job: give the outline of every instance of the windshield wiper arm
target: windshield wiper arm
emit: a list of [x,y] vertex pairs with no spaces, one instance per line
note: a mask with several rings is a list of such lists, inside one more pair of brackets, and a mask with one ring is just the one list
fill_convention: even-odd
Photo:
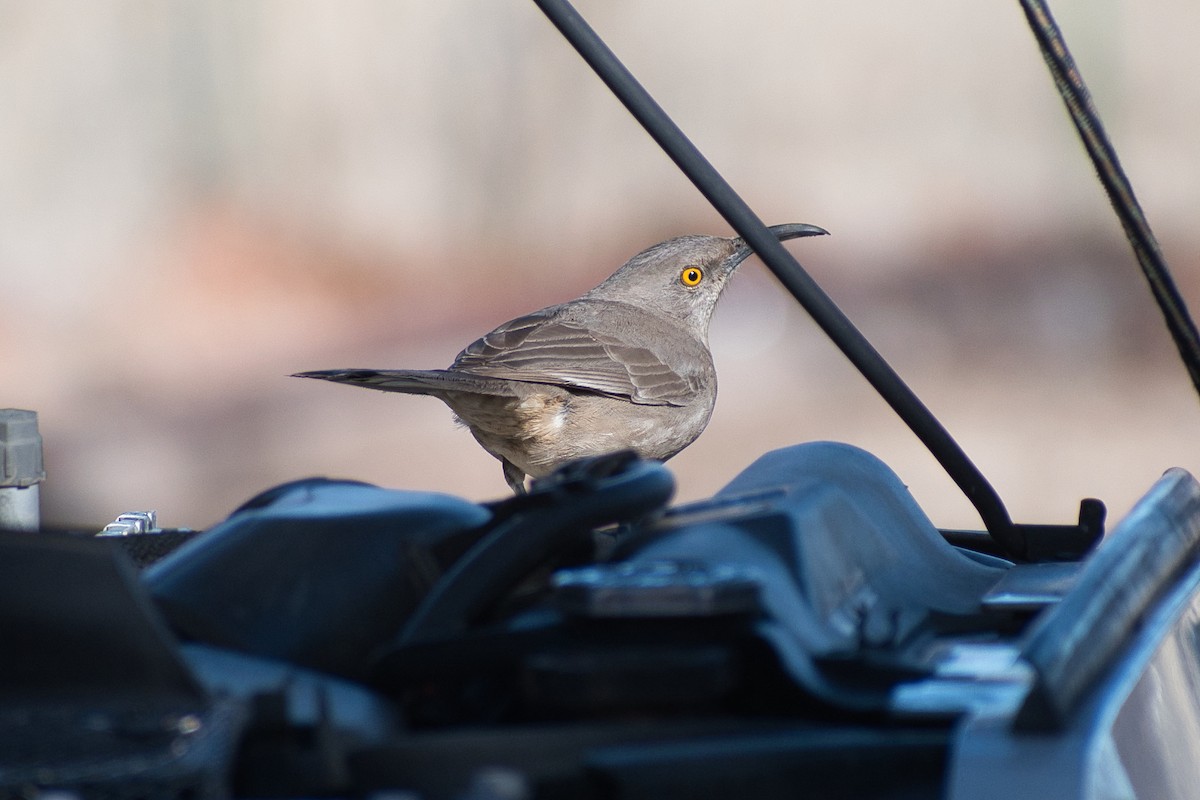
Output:
[[1008,557],[1024,560],[1028,557],[1026,531],[1012,521],[999,495],[948,432],[857,328],[799,264],[605,44],[567,0],[533,0],[666,153],[761,259],[882,397],[920,439],[976,508],[990,536]]
[[1044,0],[1020,0],[1029,24],[1065,105],[1135,254],[1195,388],[1200,392],[1200,336],[1170,273],[1161,250],[1120,163],[1080,73]]

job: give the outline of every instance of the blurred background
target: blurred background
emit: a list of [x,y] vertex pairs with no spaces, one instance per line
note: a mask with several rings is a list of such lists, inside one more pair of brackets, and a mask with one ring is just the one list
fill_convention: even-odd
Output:
[[[46,447],[45,522],[99,527],[122,511],[156,508],[164,525],[207,527],[255,492],[292,478],[325,474],[486,499],[507,493],[500,469],[439,402],[286,377],[295,371],[341,367],[445,367],[465,344],[511,316],[578,295],[643,247],[681,233],[729,234],[728,228],[529,2],[486,0],[0,1],[0,406],[37,409]],[[935,412],[1003,495],[1018,522],[1072,522],[1080,497],[1100,496],[1117,517],[1172,464],[1200,472],[1200,406],[1014,2],[579,0],[580,11],[766,222],[815,222],[834,234],[788,245]],[[818,438],[854,442],[888,461],[939,525],[977,528],[979,519],[919,443],[754,259],[729,288],[711,331],[722,391],[708,432],[672,462],[682,501],[710,495],[766,449]],[[1186,299],[1200,309],[1200,5],[1186,0],[1062,0],[1053,6]]]

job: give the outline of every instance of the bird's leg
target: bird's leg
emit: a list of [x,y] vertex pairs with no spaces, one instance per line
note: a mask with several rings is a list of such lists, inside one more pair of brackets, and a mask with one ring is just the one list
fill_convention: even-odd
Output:
[[501,458],[504,477],[510,487],[516,495],[522,495],[526,494],[525,481],[525,472],[506,459]]

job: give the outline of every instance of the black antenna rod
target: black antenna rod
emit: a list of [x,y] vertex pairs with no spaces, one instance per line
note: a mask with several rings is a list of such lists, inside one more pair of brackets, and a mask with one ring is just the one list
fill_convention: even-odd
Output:
[[1008,556],[1024,560],[1027,552],[1025,534],[1014,525],[1000,497],[943,426],[762,222],[632,75],[567,0],[533,0],[651,136],[759,257],[930,451],[978,511],[990,535]]
[[1200,336],[1175,285],[1157,241],[1136,198],[1132,186],[1124,172],[1082,77],[1044,0],[1020,0],[1031,29],[1063,100],[1101,182],[1120,221],[1195,387],[1200,393]]

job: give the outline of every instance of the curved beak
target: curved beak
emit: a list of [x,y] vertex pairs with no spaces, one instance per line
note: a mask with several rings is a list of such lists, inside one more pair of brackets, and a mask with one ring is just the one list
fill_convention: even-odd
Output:
[[[769,231],[780,241],[809,236],[828,235],[828,231],[818,226],[800,223],[787,223],[768,227]],[[736,248],[729,261],[731,267],[736,266],[751,255],[753,251],[739,236],[732,240]]]

